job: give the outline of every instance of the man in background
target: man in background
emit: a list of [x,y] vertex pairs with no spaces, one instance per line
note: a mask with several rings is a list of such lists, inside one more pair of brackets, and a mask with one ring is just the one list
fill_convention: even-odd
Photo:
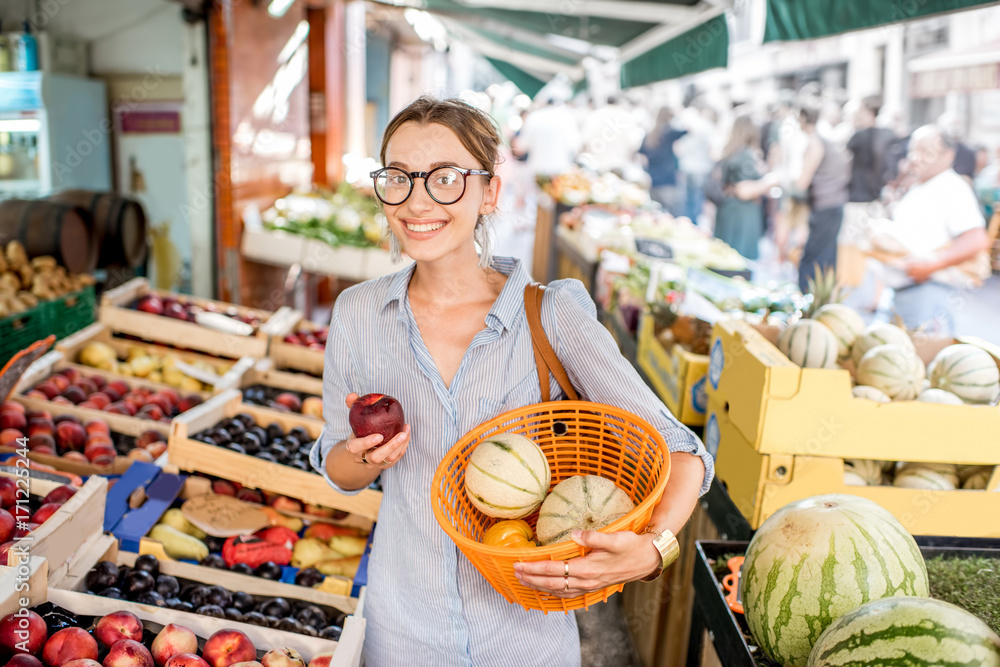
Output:
[[546,105],[528,114],[517,138],[517,151],[527,154],[527,163],[536,175],[554,176],[568,172],[573,166],[581,146],[580,135],[574,112],[554,97],[549,99]]

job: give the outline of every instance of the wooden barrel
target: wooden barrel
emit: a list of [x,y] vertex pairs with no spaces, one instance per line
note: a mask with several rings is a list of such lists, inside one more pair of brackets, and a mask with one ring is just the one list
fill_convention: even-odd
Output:
[[48,197],[50,200],[75,205],[88,210],[93,221],[93,234],[99,247],[98,266],[102,267],[113,266],[137,267],[145,261],[147,253],[147,220],[142,205],[136,200],[110,192],[99,192],[84,190],[68,190]]
[[95,269],[97,252],[90,231],[89,213],[85,210],[70,204],[41,200],[26,200],[13,199],[0,201],[0,246],[15,239],[22,243],[29,258],[51,255],[71,273],[89,273]]

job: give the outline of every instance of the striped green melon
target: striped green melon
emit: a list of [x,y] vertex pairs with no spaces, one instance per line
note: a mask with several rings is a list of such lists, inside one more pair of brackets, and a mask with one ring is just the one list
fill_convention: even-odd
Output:
[[955,490],[956,486],[952,481],[945,476],[933,470],[925,468],[913,468],[896,475],[893,486],[901,488],[948,491],[946,490]]
[[854,470],[849,467],[846,467],[844,473],[844,484],[847,486],[853,486],[860,487],[869,485],[867,481]]
[[540,544],[545,545],[568,540],[573,529],[598,530],[625,515],[635,507],[627,493],[619,488],[610,480],[596,475],[577,475],[564,480],[554,487],[541,506],[535,532]]
[[958,466],[955,464],[939,462],[896,462],[895,467],[895,474],[897,475],[916,470],[930,470],[942,476],[946,479],[956,488],[959,484],[959,475]]
[[933,388],[929,388],[921,391],[916,399],[917,401],[952,405],[964,405],[963,400],[951,392],[941,389]]
[[859,385],[852,388],[852,396],[856,398],[860,398],[874,401],[882,403],[888,403],[892,401],[883,391],[874,387],[865,385]]
[[836,337],[838,341],[838,358],[843,361],[850,357],[850,350],[858,336],[865,332],[865,323],[861,316],[851,308],[842,304],[828,304],[823,306],[813,315],[812,319],[826,326]]
[[833,621],[865,602],[900,595],[928,596],[928,578],[923,558],[914,540],[891,514],[873,501],[853,495],[830,494],[812,497],[786,505],[765,521],[751,541],[745,557],[742,580],[745,617],[755,641],[771,659],[786,667],[800,667],[805,665],[814,642]]
[[837,368],[838,341],[835,335],[823,325],[813,320],[806,319],[790,325],[780,334],[777,343],[778,349],[797,365],[803,368]]
[[974,403],[990,403],[1000,392],[1000,369],[992,356],[982,348],[969,344],[955,344],[945,348],[933,359],[929,373],[929,378],[933,387],[951,392],[965,402]]
[[880,345],[894,344],[914,349],[914,344],[906,331],[894,325],[886,323],[870,325],[856,340],[851,350],[851,358],[856,368],[860,363],[862,357],[871,349]]
[[540,447],[530,439],[513,433],[499,433],[480,442],[471,455],[465,474],[465,488],[470,500],[475,507],[488,516],[507,519],[521,518],[530,514],[541,505],[548,491],[551,479],[549,463]]
[[871,485],[880,485],[882,477],[882,466],[881,461],[861,459],[848,459],[844,461],[848,468],[852,470],[865,480],[866,484]]
[[818,639],[809,657],[807,667],[1000,667],[1000,638],[979,618],[958,606],[936,599],[915,597],[895,597],[869,602],[840,617]]
[[924,364],[913,349],[894,344],[887,344],[871,348],[862,358],[857,368],[857,377],[859,384],[872,386],[882,391],[893,400],[912,400],[918,395],[925,371]]

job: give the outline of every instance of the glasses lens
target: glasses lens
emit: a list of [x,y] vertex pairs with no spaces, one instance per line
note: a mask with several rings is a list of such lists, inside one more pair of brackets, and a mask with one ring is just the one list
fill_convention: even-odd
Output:
[[402,203],[408,197],[411,187],[411,181],[409,175],[405,172],[401,170],[393,168],[388,168],[379,173],[375,180],[375,186],[376,192],[382,201],[391,205]]
[[450,167],[444,167],[433,170],[428,176],[427,186],[430,193],[439,203],[448,204],[456,202],[462,197],[465,187],[465,176],[459,171]]

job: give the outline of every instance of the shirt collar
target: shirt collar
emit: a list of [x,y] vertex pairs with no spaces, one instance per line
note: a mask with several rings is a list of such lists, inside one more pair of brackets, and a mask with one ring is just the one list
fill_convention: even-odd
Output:
[[[491,264],[493,269],[508,276],[508,280],[502,289],[501,293],[486,317],[485,324],[495,330],[503,328],[508,330],[512,328],[518,316],[523,310],[523,296],[524,288],[532,280],[519,259],[506,257],[494,257]],[[402,302],[416,264],[410,266],[394,274],[381,304],[382,309],[393,302]]]

